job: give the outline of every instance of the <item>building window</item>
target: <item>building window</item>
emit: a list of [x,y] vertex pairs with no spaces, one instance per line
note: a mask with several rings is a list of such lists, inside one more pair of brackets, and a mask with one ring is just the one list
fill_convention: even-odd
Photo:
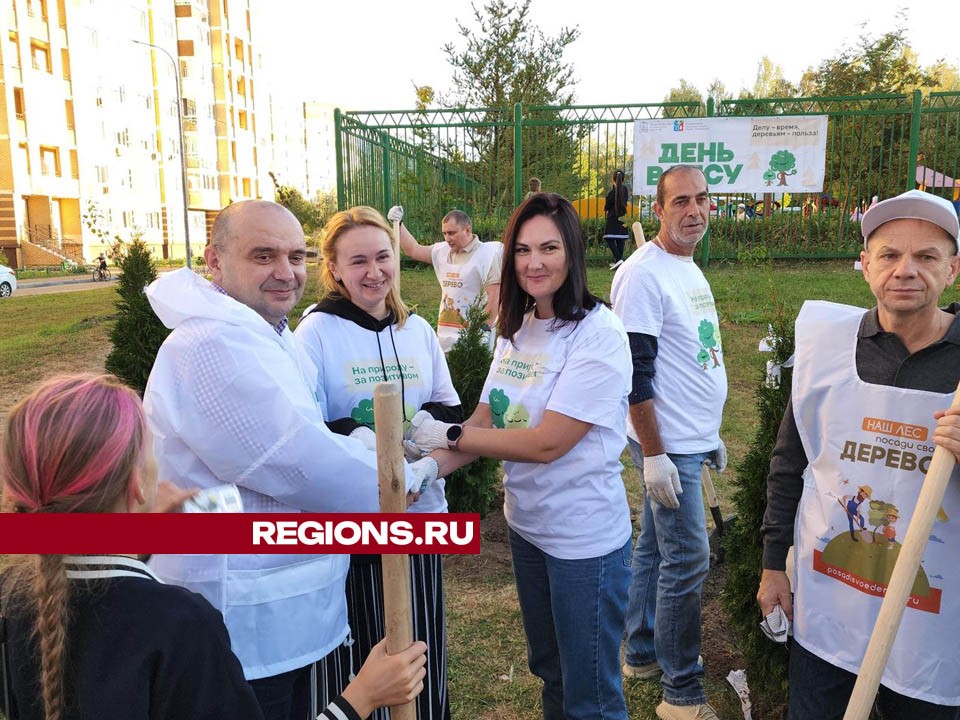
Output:
[[248,119],[246,111],[242,110],[238,112],[238,123],[241,129],[248,130]]
[[65,100],[65,110],[66,122],[68,129],[75,129],[75,125],[74,108],[73,101],[68,99],[69,100]]
[[183,56],[189,57],[194,55],[194,44],[192,40],[178,40],[178,55]]
[[59,153],[58,148],[41,146],[40,150],[41,174],[45,176],[61,176],[61,171]]
[[66,28],[66,15],[65,0],[57,0],[58,26],[61,28]]
[[15,87],[14,90],[14,103],[16,118],[18,120],[25,120],[25,109],[23,88]]
[[10,44],[10,52],[11,58],[15,58],[15,62],[11,65],[15,68],[19,68],[21,65],[19,44],[18,40],[18,36],[16,32],[11,31],[8,37]]
[[31,41],[31,51],[32,65],[35,70],[43,71],[48,73],[52,73],[52,69],[50,55],[49,47],[37,41]]
[[64,79],[69,80],[71,79],[71,69],[69,52],[67,48],[61,48],[61,56],[62,72]]
[[24,167],[25,167],[27,175],[30,175],[31,171],[31,166],[29,152],[28,147],[26,143],[21,143],[18,145],[22,158]]
[[79,171],[77,150],[71,149],[69,152],[69,156],[71,172],[71,177],[74,179],[79,179]]

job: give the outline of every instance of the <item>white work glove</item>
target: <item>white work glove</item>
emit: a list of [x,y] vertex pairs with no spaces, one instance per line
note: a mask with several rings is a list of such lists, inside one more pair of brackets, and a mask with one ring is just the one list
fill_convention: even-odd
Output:
[[651,500],[666,508],[679,509],[679,501],[677,496],[683,493],[677,468],[666,454],[643,457],[643,480],[646,491]]
[[392,223],[393,221],[402,222],[404,215],[404,210],[402,206],[396,205],[391,207],[387,214],[387,220]]
[[349,435],[349,437],[359,440],[367,449],[376,452],[376,435],[368,426],[360,426],[353,430]]
[[428,456],[409,464],[414,481],[412,486],[408,484],[407,493],[413,493],[419,496],[437,479],[439,469],[437,461]]
[[435,420],[428,411],[421,410],[416,413],[410,422],[410,427],[406,434],[405,448],[411,450],[416,449],[423,455],[437,449],[448,449],[448,443],[447,431],[453,424]]
[[704,463],[714,468],[719,473],[723,473],[727,465],[727,451],[724,443],[722,439],[719,440],[719,445],[707,458]]

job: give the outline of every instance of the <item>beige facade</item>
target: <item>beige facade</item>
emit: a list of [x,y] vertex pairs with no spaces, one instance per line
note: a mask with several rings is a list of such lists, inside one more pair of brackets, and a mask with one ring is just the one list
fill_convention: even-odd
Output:
[[[115,240],[141,235],[159,259],[185,256],[184,194],[187,198],[187,224],[194,255],[202,251],[213,218],[223,206],[241,199],[274,196],[270,174],[310,195],[303,98],[289,98],[284,84],[260,83],[266,73],[256,34],[256,17],[250,0],[8,0],[0,16],[0,220],[0,262],[20,266],[59,257],[89,262]],[[33,246],[46,248],[47,253],[33,252]]]

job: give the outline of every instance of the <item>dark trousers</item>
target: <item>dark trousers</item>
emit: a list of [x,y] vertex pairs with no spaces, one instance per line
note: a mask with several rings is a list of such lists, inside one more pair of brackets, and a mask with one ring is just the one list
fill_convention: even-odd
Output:
[[[374,645],[385,636],[382,566],[380,556],[352,556],[346,583],[348,615],[353,641],[351,646],[341,645],[318,663],[319,700],[321,708],[343,690],[349,680],[350,671],[356,673]],[[427,673],[424,679],[424,688],[416,700],[416,716],[418,720],[450,720],[451,714],[448,694],[444,595],[442,555],[410,555],[412,608],[414,639],[427,643]],[[370,720],[390,720],[389,708],[379,708],[370,716]]]
[[309,717],[311,664],[298,669],[277,675],[248,681],[253,689],[264,716],[265,720],[305,720]]
[[[788,720],[841,720],[854,687],[856,676],[825,661],[802,647],[795,641],[791,641],[789,672],[789,686],[790,690]],[[899,694],[881,685],[877,697],[876,706],[883,720],[960,720],[960,708],[937,705]]]
[[607,245],[613,255],[615,261],[623,260],[626,238],[622,237],[614,237],[606,236],[605,239]]

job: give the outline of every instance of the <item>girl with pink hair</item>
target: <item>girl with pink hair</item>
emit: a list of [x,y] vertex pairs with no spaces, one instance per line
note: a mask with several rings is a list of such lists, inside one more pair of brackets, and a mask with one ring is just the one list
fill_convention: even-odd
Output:
[[[4,663],[0,677],[0,707],[5,717],[23,720],[71,720],[77,718],[129,718],[219,720],[262,720],[261,710],[236,658],[221,615],[201,596],[161,582],[135,554],[96,556],[50,555],[12,555],[4,558],[0,582],[0,638]],[[158,503],[157,469],[145,416],[139,397],[112,375],[80,375],[48,379],[11,410],[0,452],[3,511],[20,513],[133,512],[173,509],[192,493],[169,490]],[[420,691],[424,649],[421,644],[392,657],[381,652],[334,703],[362,716],[381,704],[403,703]],[[320,717],[340,718],[332,704]]]

